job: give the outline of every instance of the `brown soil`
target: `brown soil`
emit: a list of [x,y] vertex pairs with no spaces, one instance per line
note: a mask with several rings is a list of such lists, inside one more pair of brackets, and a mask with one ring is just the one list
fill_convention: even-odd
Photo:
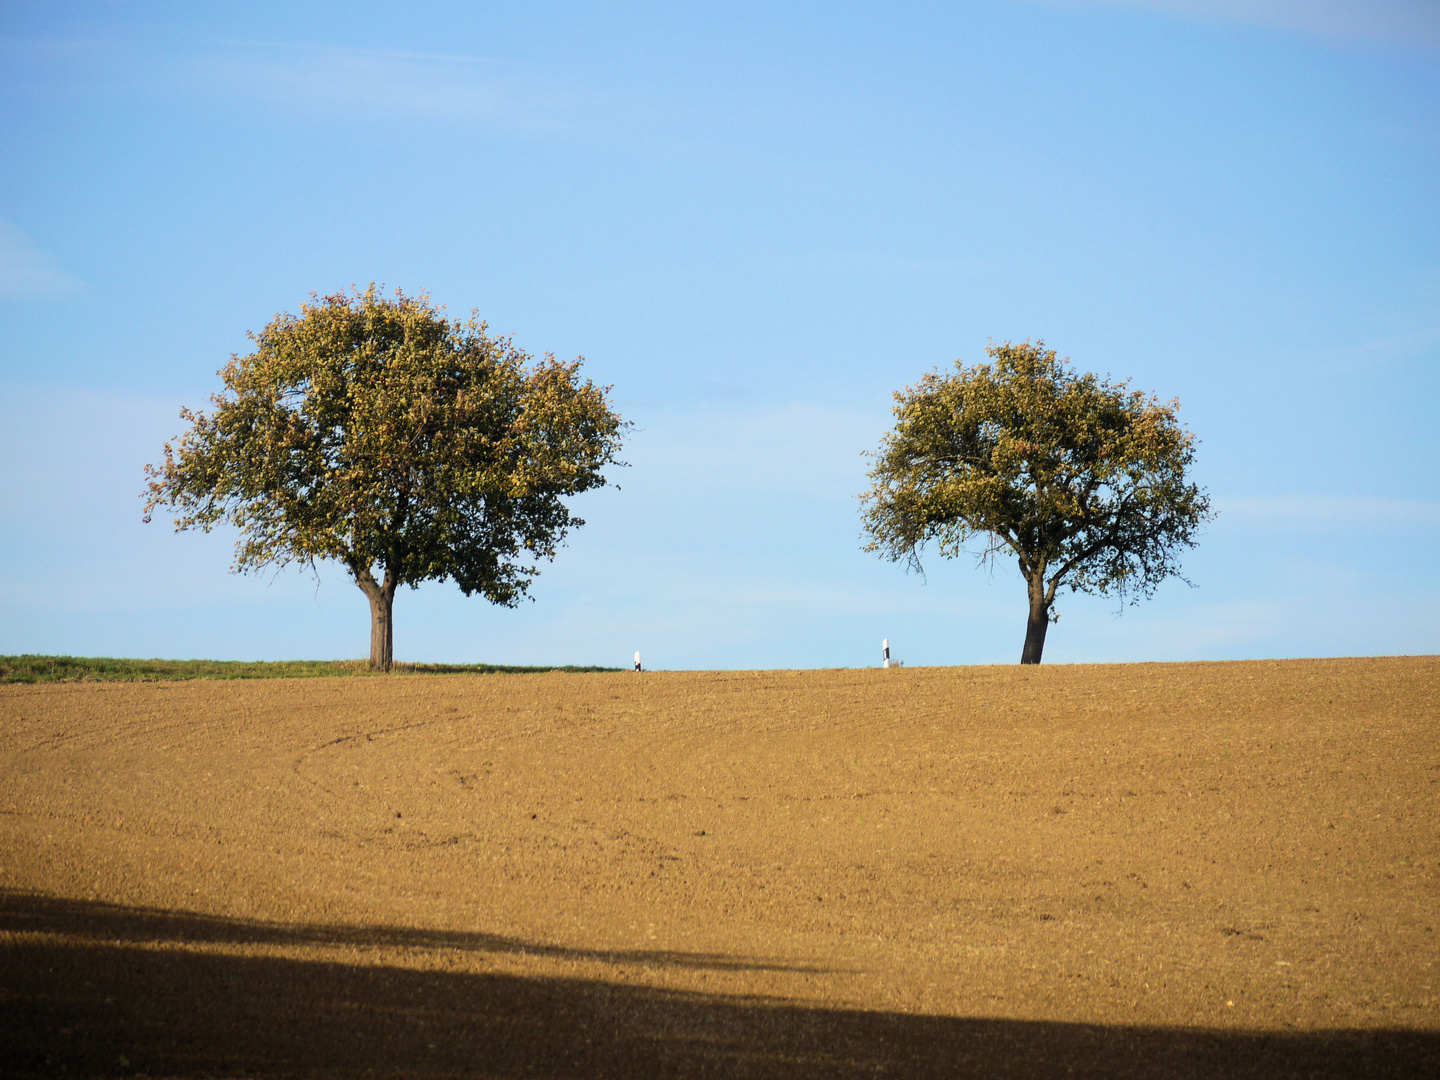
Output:
[[2,1075],[471,1076],[1440,1076],[1440,657],[1210,664],[62,684],[0,687],[0,1067]]

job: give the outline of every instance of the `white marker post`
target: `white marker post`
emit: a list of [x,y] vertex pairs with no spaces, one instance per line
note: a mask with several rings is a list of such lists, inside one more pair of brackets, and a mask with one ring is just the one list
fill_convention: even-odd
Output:
[[634,665],[633,669],[636,673],[642,671],[641,655],[639,651],[636,651],[634,655]]
[[882,639],[883,661],[882,667],[887,669],[891,666],[890,649],[888,639]]

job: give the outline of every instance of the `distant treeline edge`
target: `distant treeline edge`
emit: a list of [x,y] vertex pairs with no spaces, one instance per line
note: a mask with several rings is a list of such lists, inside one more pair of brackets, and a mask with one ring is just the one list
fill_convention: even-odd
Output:
[[[238,661],[90,658],[63,656],[24,655],[0,657],[0,684],[73,681],[151,681],[205,679],[248,679],[354,676],[375,677],[366,660],[312,661]],[[500,674],[559,672],[588,673],[619,671],[624,669],[589,665],[533,666],[478,664],[394,664],[391,675]]]

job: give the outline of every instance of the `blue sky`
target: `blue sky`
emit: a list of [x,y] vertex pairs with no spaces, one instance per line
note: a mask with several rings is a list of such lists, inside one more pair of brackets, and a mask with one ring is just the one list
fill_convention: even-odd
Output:
[[626,664],[635,649],[661,668],[833,667],[875,664],[882,636],[908,664],[1013,663],[1022,645],[1026,602],[1017,570],[929,558],[923,579],[860,551],[858,496],[896,391],[932,368],[983,359],[986,342],[1042,338],[1075,364],[1181,400],[1181,417],[1201,440],[1197,475],[1220,512],[1175,580],[1136,608],[1064,593],[1046,662],[1172,660],[1440,652],[1440,408],[1440,5],[1429,2],[1009,2],[944,4],[5,4],[0,22],[0,653],[239,658],[358,657],[368,650],[367,602],[339,568],[242,578],[228,574],[232,538],[140,524],[142,468],[219,385],[214,372],[273,316],[321,293],[375,280],[481,316],[532,354],[580,355],[634,427],[619,485],[576,500],[586,521],[515,611],[433,584],[396,597],[398,660]]

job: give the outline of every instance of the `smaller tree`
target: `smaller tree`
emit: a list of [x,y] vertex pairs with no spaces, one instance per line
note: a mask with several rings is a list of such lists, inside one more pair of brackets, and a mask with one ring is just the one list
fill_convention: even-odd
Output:
[[982,537],[981,564],[1004,552],[1015,556],[1027,586],[1029,606],[1021,664],[1039,664],[1059,588],[1138,601],[1179,570],[1178,552],[1194,545],[1197,531],[1211,516],[1208,496],[1186,477],[1194,456],[1194,437],[1179,424],[1176,401],[1166,403],[1088,374],[1078,375],[1040,342],[989,346],[987,353],[995,362],[967,368],[957,361],[955,374],[931,373],[895,396],[897,424],[873,457],[872,488],[862,496],[865,549],[919,569],[922,546],[934,539],[943,557],[957,556],[973,538]]
[[176,530],[228,523],[241,530],[232,571],[243,572],[331,558],[345,566],[371,604],[371,667],[388,671],[393,659],[393,600],[399,586],[453,578],[467,596],[478,592],[494,603],[512,607],[525,595],[539,558],[551,559],[569,529],[583,524],[560,499],[606,484],[603,467],[615,462],[625,424],[609,406],[607,390],[579,377],[580,360],[562,364],[548,354],[537,363],[506,339],[493,338],[473,313],[468,321],[446,319],[424,296],[385,298],[373,284],[363,293],[331,295],[302,306],[300,315],[279,314],[257,337],[254,353],[232,359],[220,373],[224,386],[210,414],[181,411],[192,426],[174,445],[166,443],[162,465],[147,465],[146,522],[160,506],[177,509]]

